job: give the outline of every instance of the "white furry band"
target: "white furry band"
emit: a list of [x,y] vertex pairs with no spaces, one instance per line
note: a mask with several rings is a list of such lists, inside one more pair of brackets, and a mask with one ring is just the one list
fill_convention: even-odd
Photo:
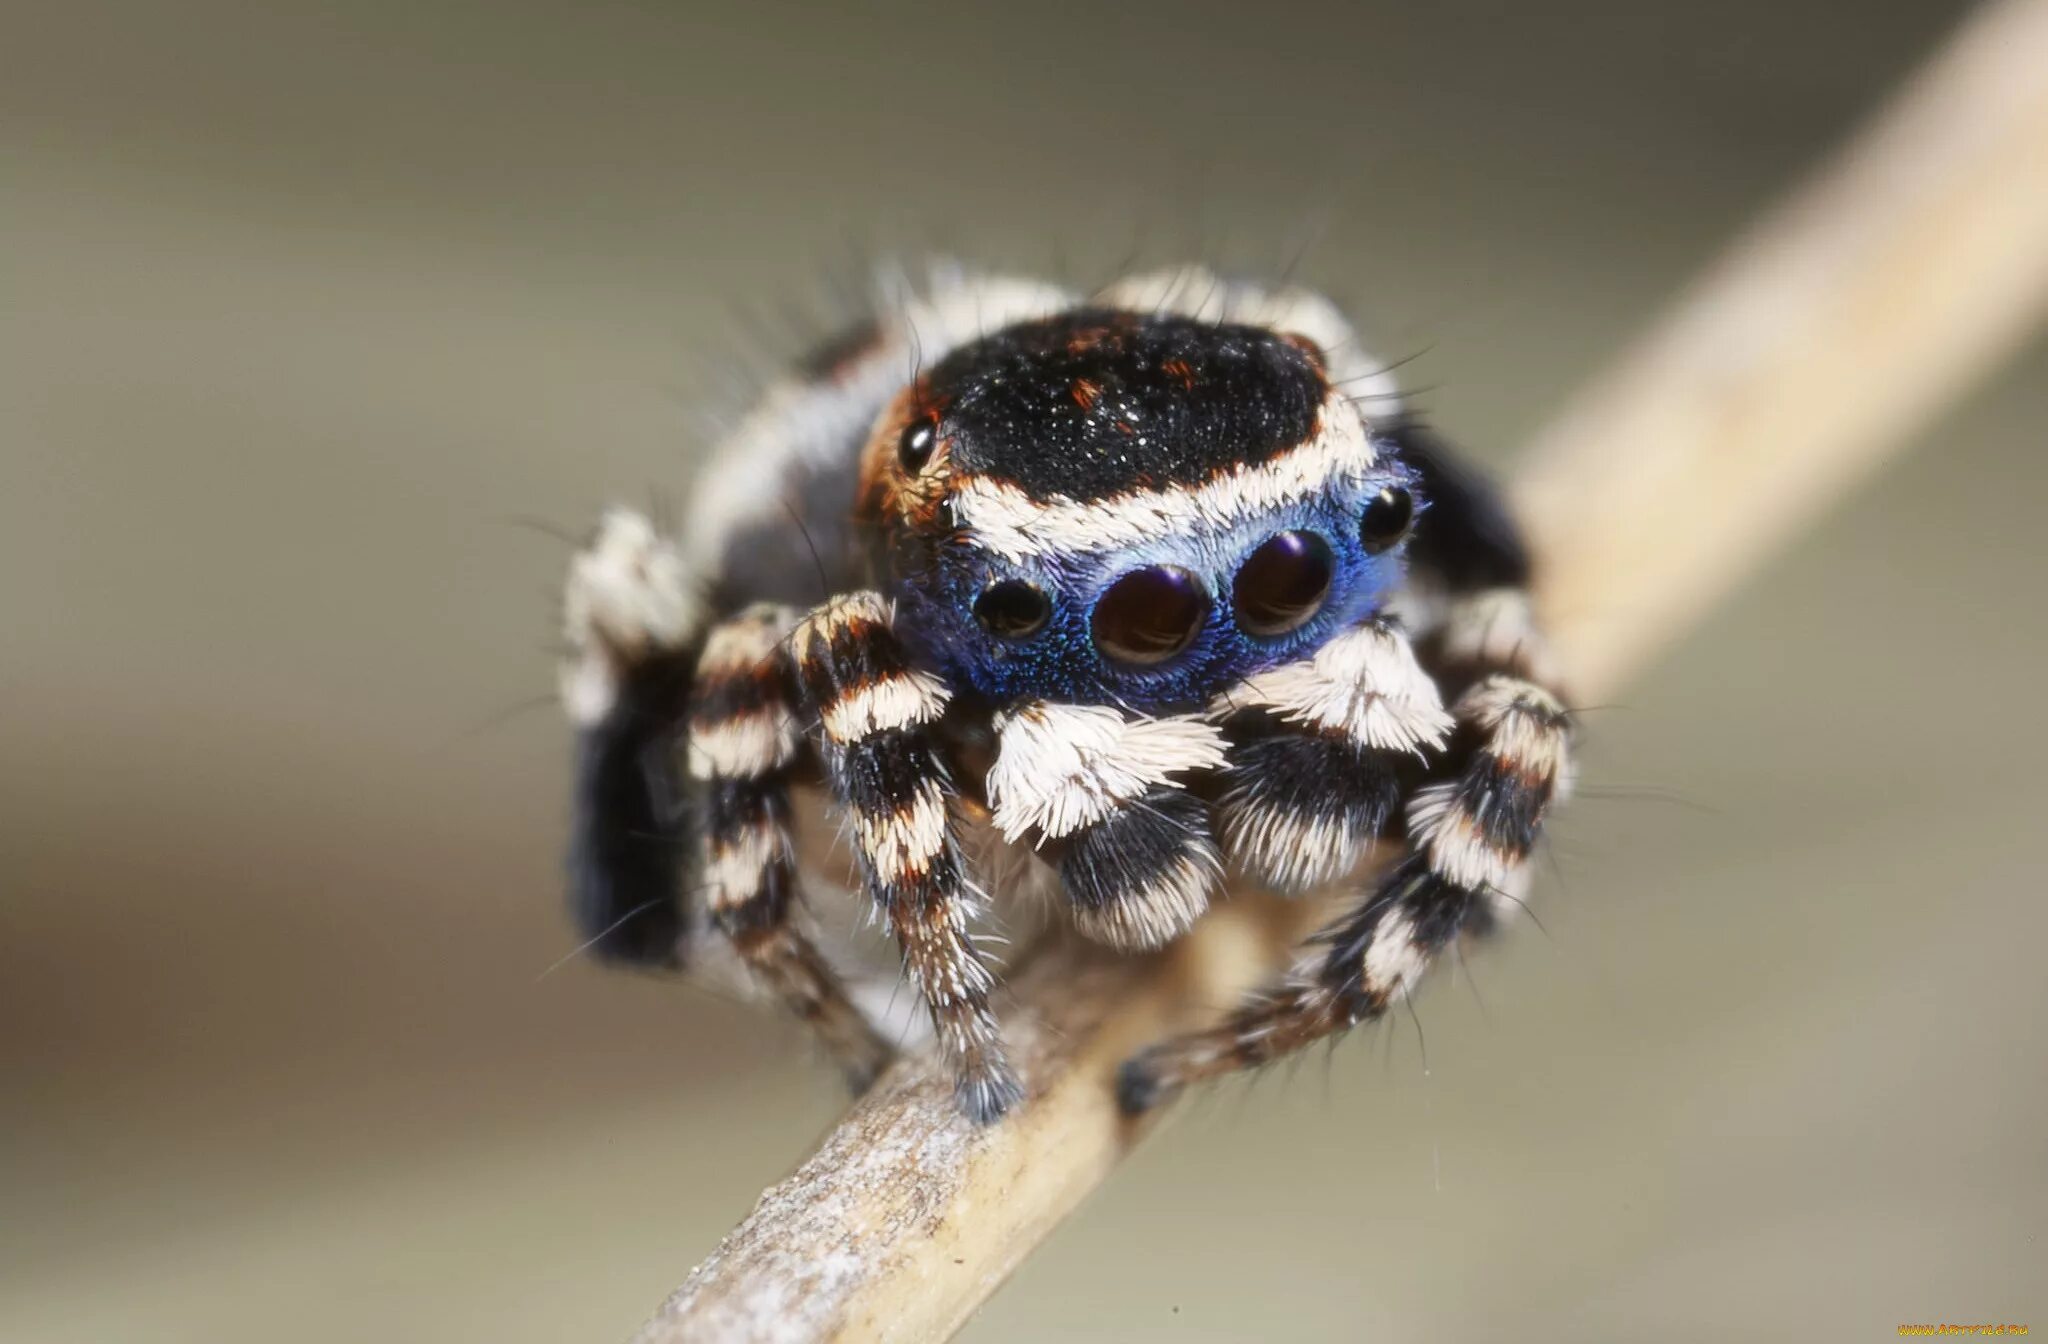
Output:
[[683,564],[673,547],[638,513],[615,507],[604,514],[595,540],[572,559],[564,596],[564,637],[572,653],[559,671],[559,691],[569,719],[580,727],[592,727],[612,711],[622,670],[653,655],[675,649],[685,643],[703,617],[699,598],[685,580]]
[[944,685],[931,675],[913,670],[852,688],[822,710],[824,732],[835,742],[847,746],[881,731],[927,724],[936,721],[943,713],[949,697]]
[[582,729],[594,728],[611,713],[618,696],[618,673],[609,660],[592,650],[572,659],[565,659],[558,668],[557,689],[565,714],[573,726]]
[[996,716],[1000,750],[985,782],[995,825],[1008,840],[1036,829],[1047,839],[1067,835],[1106,818],[1120,806],[1180,772],[1221,767],[1226,757],[1222,734],[1216,726],[1194,717],[1128,719],[1111,707],[1034,701]]
[[739,779],[758,778],[795,759],[799,744],[799,731],[795,718],[786,710],[776,706],[694,728],[688,740],[688,768],[692,777],[703,781],[715,778]]
[[708,904],[715,909],[725,909],[742,904],[760,893],[765,872],[773,861],[785,852],[784,836],[771,824],[763,823],[749,826],[735,834],[709,846],[704,879],[708,892]]
[[1145,950],[1160,947],[1187,930],[1206,911],[1219,864],[1212,850],[1181,856],[1144,886],[1120,892],[1116,898],[1099,907],[1071,906],[1072,923],[1085,937],[1122,950]]
[[1376,926],[1363,958],[1362,973],[1364,986],[1368,993],[1382,1000],[1390,1000],[1406,993],[1428,969],[1428,956],[1416,945],[1414,923],[1405,912],[1395,911],[1382,918]]
[[1343,818],[1309,816],[1297,810],[1225,798],[1221,809],[1225,849],[1242,870],[1277,890],[1298,893],[1337,879],[1352,871],[1374,847],[1371,837],[1360,838]]
[[1211,702],[1210,713],[1219,718],[1245,708],[1269,708],[1286,721],[1341,732],[1361,745],[1382,750],[1418,753],[1441,746],[1453,726],[1435,684],[1417,663],[1411,645],[1397,630],[1378,624],[1364,624],[1343,633],[1324,645],[1313,657],[1257,673]]
[[1131,545],[1153,537],[1226,529],[1240,521],[1359,482],[1376,466],[1377,455],[1358,415],[1334,394],[1323,406],[1319,431],[1312,439],[1265,462],[1235,466],[1199,486],[1137,491],[1086,501],[1059,496],[1037,501],[1012,484],[985,477],[970,477],[950,496],[959,519],[981,546],[1012,560]]
[[645,647],[666,648],[681,644],[701,616],[701,605],[686,581],[681,558],[645,517],[631,510],[612,508],[603,515],[595,541],[573,558],[565,598],[565,630],[572,644],[599,639],[628,655]]
[[[690,775],[696,779],[759,777],[794,759],[799,748],[800,730],[792,712],[778,703],[711,722],[693,715],[687,755]],[[773,603],[755,603],[710,630],[696,666],[700,690],[707,683],[739,678],[757,678],[773,672],[767,665],[775,656],[778,643],[799,616],[793,608]]]
[[1423,849],[1433,872],[1470,891],[1486,891],[1502,884],[1519,864],[1519,856],[1507,856],[1488,842],[1475,819],[1456,801],[1457,783],[1440,783],[1417,790],[1408,806],[1408,827],[1411,840]]
[[898,883],[913,882],[924,875],[946,844],[948,815],[944,796],[936,781],[928,781],[908,805],[892,813],[874,814],[856,811],[850,814],[860,848],[877,874],[887,881]]
[[756,671],[775,654],[777,644],[798,620],[800,613],[793,608],[778,603],[754,603],[712,629],[708,634],[697,664],[699,677],[745,674]]
[[1521,678],[1504,674],[1486,678],[1465,692],[1454,707],[1457,718],[1475,725],[1488,734],[1487,750],[1507,767],[1538,781],[1557,782],[1565,775],[1569,752],[1569,732],[1563,725],[1566,711],[1561,703],[1545,689]]
[[890,605],[881,594],[870,588],[832,597],[807,613],[796,623],[789,636],[790,645],[800,653],[814,641],[828,643],[833,632],[858,624],[865,623],[888,627],[893,619]]

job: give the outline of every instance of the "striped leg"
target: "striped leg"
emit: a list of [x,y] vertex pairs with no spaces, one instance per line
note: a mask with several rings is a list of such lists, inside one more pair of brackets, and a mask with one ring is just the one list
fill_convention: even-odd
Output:
[[806,710],[816,714],[828,782],[847,813],[866,884],[930,1013],[941,1049],[954,1071],[956,1097],[963,1111],[976,1123],[992,1123],[1022,1095],[1004,1052],[988,999],[995,983],[966,930],[966,888],[949,815],[952,793],[933,730],[948,698],[937,680],[912,668],[891,629],[889,608],[879,593],[863,592],[829,601],[801,621],[788,644]]
[[677,756],[690,679],[701,640],[702,615],[673,546],[642,516],[622,509],[607,512],[593,540],[572,562],[564,598],[565,657],[560,670],[560,696],[576,732],[576,778],[567,866],[569,907],[588,948],[601,961],[673,970],[685,961],[691,921],[684,900],[684,867],[693,850],[691,816],[683,805]]
[[689,771],[701,794],[702,868],[710,914],[757,979],[809,1025],[857,1092],[865,1088],[889,1061],[893,1050],[851,1002],[834,971],[789,916],[797,892],[790,801],[790,772],[801,744],[779,654],[782,640],[799,615],[789,608],[764,603],[747,609],[711,631],[698,664],[689,713]]
[[1114,708],[1031,701],[997,714],[999,754],[986,779],[994,822],[1008,840],[1031,836],[1050,845],[1076,925],[1085,935],[1118,948],[1155,948],[1186,930],[1205,910],[1222,871],[1204,804],[1171,780],[1175,774],[1216,768],[1224,762],[1222,733],[1200,718],[1129,719]]
[[1398,804],[1404,774],[1443,744],[1452,726],[1435,684],[1419,666],[1409,642],[1393,622],[1370,620],[1328,642],[1313,658],[1257,674],[1218,699],[1215,708],[1229,728],[1232,749],[1219,808],[1227,853],[1247,876],[1280,890],[1301,891],[1338,879],[1356,868],[1380,835]]
[[1378,883],[1359,907],[1315,938],[1324,949],[1271,995],[1244,1006],[1221,1026],[1154,1046],[1126,1063],[1119,1077],[1119,1101],[1129,1112],[1148,1110],[1195,1080],[1256,1066],[1379,1015],[1410,992],[1443,948],[1465,930],[1481,931],[1493,923],[1498,903],[1511,898],[1549,807],[1568,781],[1571,720],[1560,699],[1526,675],[1533,643],[1521,642],[1516,662],[1480,676],[1452,706],[1456,724],[1451,751],[1410,803],[1406,820],[1411,853]]

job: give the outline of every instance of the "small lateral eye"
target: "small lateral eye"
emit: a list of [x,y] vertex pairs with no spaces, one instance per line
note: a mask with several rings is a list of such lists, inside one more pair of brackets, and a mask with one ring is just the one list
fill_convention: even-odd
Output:
[[999,581],[986,589],[977,597],[973,609],[976,620],[991,633],[1005,639],[1020,639],[1035,634],[1045,626],[1051,614],[1051,603],[1044,591],[1029,582],[1014,579]]
[[937,426],[935,417],[925,415],[911,421],[902,431],[898,444],[898,456],[901,467],[907,474],[916,475],[929,462],[937,443]]
[[1362,544],[1368,553],[1376,554],[1390,549],[1406,537],[1414,518],[1413,498],[1407,490],[1399,487],[1389,487],[1381,490],[1367,505],[1361,520],[1359,533]]
[[1256,637],[1276,637],[1301,627],[1320,610],[1330,590],[1334,566],[1329,546],[1316,534],[1299,530],[1277,533],[1254,551],[1241,566],[1233,584],[1233,603],[1240,628]]
[[1132,571],[1113,584],[1097,603],[1090,624],[1097,650],[1114,661],[1136,667],[1161,664],[1185,650],[1195,639],[1206,619],[1209,600],[1199,578],[1182,568],[1155,566]]

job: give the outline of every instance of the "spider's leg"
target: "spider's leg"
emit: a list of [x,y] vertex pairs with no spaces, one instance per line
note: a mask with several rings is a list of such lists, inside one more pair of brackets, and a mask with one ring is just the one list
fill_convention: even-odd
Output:
[[576,732],[576,776],[567,867],[569,906],[587,948],[603,960],[672,970],[683,962],[690,921],[684,908],[684,867],[693,847],[689,814],[683,805],[677,755],[690,680],[701,640],[701,613],[674,548],[645,518],[628,510],[607,512],[594,538],[572,561],[564,599],[565,656],[559,673],[562,701]]
[[1317,935],[1311,956],[1274,991],[1245,1005],[1220,1026],[1155,1045],[1126,1063],[1119,1078],[1119,1101],[1129,1111],[1147,1110],[1196,1080],[1258,1065],[1380,1015],[1409,993],[1440,951],[1463,931],[1489,928],[1501,902],[1511,899],[1551,804],[1568,781],[1571,720],[1560,699],[1535,677],[1541,654],[1530,630],[1506,645],[1479,628],[1455,626],[1488,610],[1484,605],[1460,604],[1442,638],[1444,650],[1462,650],[1471,683],[1451,707],[1456,724],[1451,747],[1410,801],[1405,822],[1411,853],[1376,883],[1358,907]]
[[689,710],[688,770],[701,797],[702,871],[710,914],[754,976],[811,1027],[856,1091],[864,1089],[890,1060],[893,1050],[850,1000],[838,976],[789,915],[798,893],[790,797],[791,775],[801,744],[793,698],[780,656],[781,642],[800,616],[793,608],[759,603],[709,631],[697,669]]
[[934,730],[949,697],[939,681],[913,668],[891,627],[890,607],[871,590],[831,600],[813,611],[794,630],[787,645],[806,711],[817,718],[819,744],[830,787],[847,812],[865,883],[902,953],[904,964],[929,1010],[942,1051],[954,1072],[956,1097],[963,1111],[977,1123],[993,1122],[1019,1098],[1022,1092],[1006,1058],[989,1001],[994,981],[967,931],[967,892],[950,813],[953,796]]
[[1278,890],[1301,891],[1339,879],[1359,865],[1397,809],[1404,784],[1417,774],[1427,754],[1440,749],[1452,727],[1435,682],[1423,671],[1406,636],[1392,621],[1375,617],[1335,637],[1311,658],[1258,673],[1219,697],[1214,710],[1222,716],[1232,744],[1218,807],[1227,852],[1234,865],[1253,879]]
[[1222,733],[1200,717],[1132,718],[1110,707],[1031,701],[1006,709],[995,717],[1000,752],[986,779],[994,822],[1009,840],[1034,835],[1056,862],[1076,926],[1090,937],[1119,948],[1156,948],[1185,930],[1207,907],[1211,891],[1220,881],[1221,867],[1205,804],[1172,780],[1177,773],[1213,769],[1224,762]]

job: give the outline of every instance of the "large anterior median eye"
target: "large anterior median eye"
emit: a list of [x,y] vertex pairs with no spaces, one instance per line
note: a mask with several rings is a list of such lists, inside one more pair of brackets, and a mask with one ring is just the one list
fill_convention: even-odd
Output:
[[1321,537],[1307,531],[1286,531],[1273,536],[1250,555],[1239,570],[1233,585],[1233,602],[1239,627],[1249,634],[1262,637],[1280,636],[1305,624],[1321,607],[1330,589],[1334,565],[1330,549]]
[[1165,662],[1190,646],[1206,618],[1209,600],[1197,576],[1176,567],[1156,566],[1134,571],[1115,582],[1096,604],[1091,625],[1094,641],[1101,653],[1114,661],[1137,666],[1147,666]]

